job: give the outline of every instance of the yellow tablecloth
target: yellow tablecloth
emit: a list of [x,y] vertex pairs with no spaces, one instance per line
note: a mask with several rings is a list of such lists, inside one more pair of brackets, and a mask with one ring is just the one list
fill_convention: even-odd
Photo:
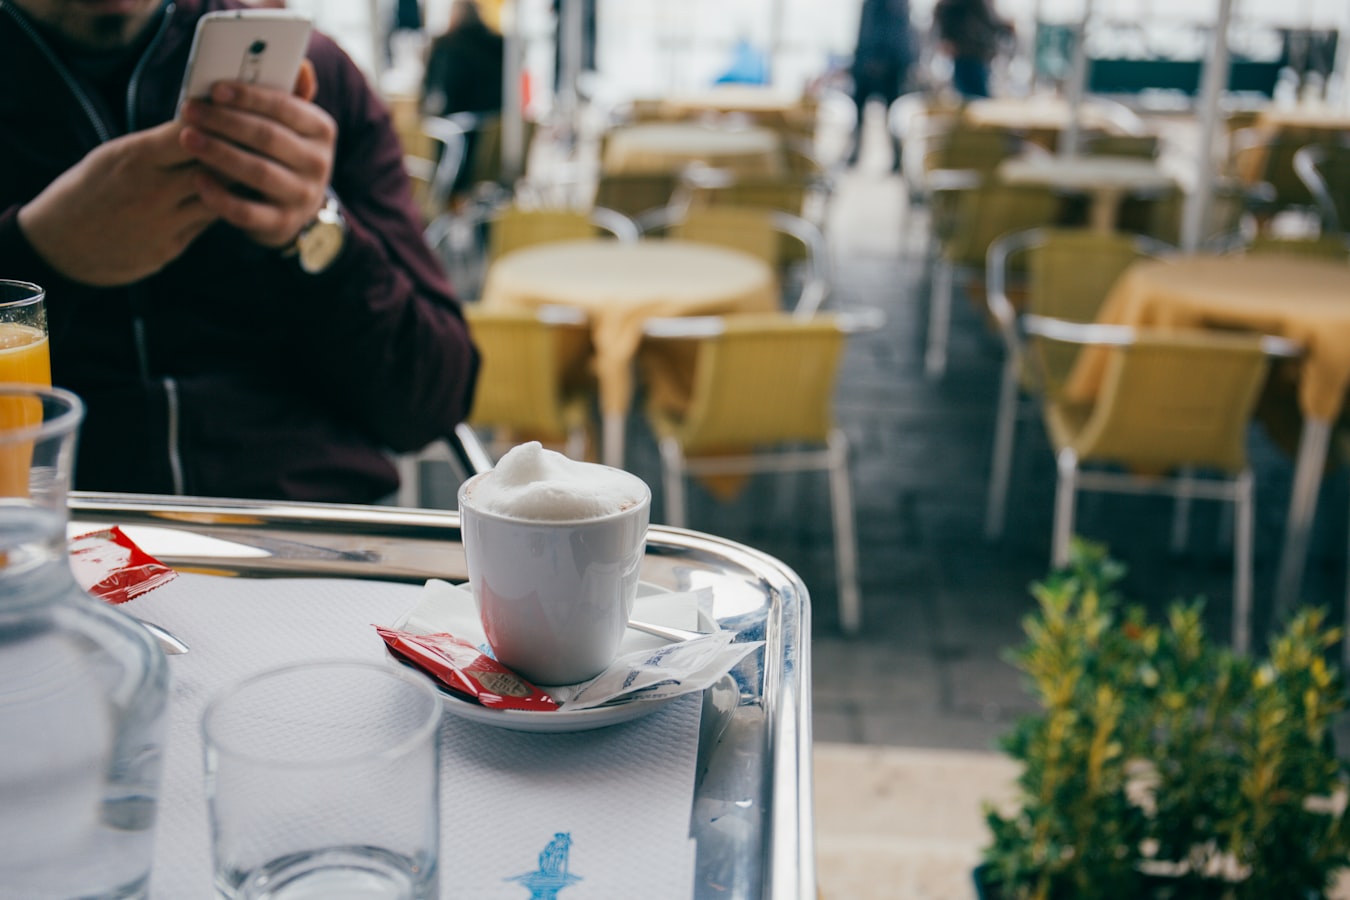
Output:
[[[1130,267],[1113,288],[1098,315],[1098,322],[1160,328],[1212,327],[1242,329],[1286,337],[1303,346],[1305,355],[1299,378],[1299,406],[1305,416],[1327,422],[1338,416],[1350,385],[1350,265],[1319,260],[1276,256],[1222,256],[1139,262]],[[1083,353],[1066,387],[1070,397],[1090,401],[1100,386],[1106,361],[1105,350],[1091,349]]]
[[602,167],[608,173],[625,173],[677,172],[691,164],[698,163],[744,175],[775,175],[783,170],[781,140],[775,131],[767,127],[716,128],[693,122],[655,122],[617,128],[606,137]]
[[487,274],[482,299],[483,304],[532,308],[553,304],[583,308],[590,317],[601,408],[605,414],[626,414],[633,395],[632,366],[647,318],[770,311],[778,308],[776,276],[767,264],[745,253],[713,245],[668,239],[630,244],[601,240],[557,242],[513,251],[494,261]]

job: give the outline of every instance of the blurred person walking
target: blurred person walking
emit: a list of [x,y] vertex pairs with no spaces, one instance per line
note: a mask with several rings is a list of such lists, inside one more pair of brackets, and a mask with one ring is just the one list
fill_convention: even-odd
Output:
[[[914,44],[910,21],[908,0],[863,0],[859,24],[859,32],[851,70],[854,87],[853,98],[857,112],[849,161],[850,165],[856,164],[859,156],[867,102],[878,97],[888,108],[903,93],[914,58]],[[901,164],[901,149],[898,137],[892,136],[894,155],[893,170],[898,171]]]
[[938,0],[933,12],[934,29],[940,50],[951,58],[953,64],[952,86],[964,99],[990,97],[989,79],[990,65],[998,53],[1002,42],[1014,35],[1011,23],[997,14],[990,0]]

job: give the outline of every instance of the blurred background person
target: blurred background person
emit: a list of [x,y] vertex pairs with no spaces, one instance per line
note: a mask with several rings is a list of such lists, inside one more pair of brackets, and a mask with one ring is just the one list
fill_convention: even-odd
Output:
[[[908,0],[863,0],[860,17],[858,38],[851,68],[853,83],[853,98],[857,112],[849,159],[850,165],[858,163],[867,103],[874,98],[880,99],[887,109],[904,92],[914,57],[914,45],[910,21]],[[899,171],[901,152],[899,138],[892,136],[894,154],[893,169]]]
[[989,81],[990,65],[998,53],[1003,42],[1012,37],[1013,29],[1011,23],[997,14],[990,0],[938,0],[933,11],[934,29],[940,50],[952,59],[952,87],[964,98],[990,97]]
[[448,115],[460,112],[483,113],[499,113],[502,107],[504,46],[503,37],[483,21],[477,3],[472,0],[456,0],[451,9],[449,24],[445,32],[433,40],[429,49],[422,94],[423,111],[429,115]]

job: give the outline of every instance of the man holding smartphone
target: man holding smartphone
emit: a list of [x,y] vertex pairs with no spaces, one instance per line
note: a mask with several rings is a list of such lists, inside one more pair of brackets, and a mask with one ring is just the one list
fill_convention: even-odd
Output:
[[235,0],[0,0],[0,79],[10,86],[0,101],[0,272],[47,288],[54,382],[80,394],[88,405],[75,484],[82,489],[349,502],[376,502],[398,485],[387,451],[410,451],[451,432],[470,407],[478,357],[440,267],[423,242],[389,115],[355,66],[330,39],[315,33],[293,93],[235,82],[217,83],[207,100],[190,100],[175,119],[178,94],[196,22],[205,12],[246,7]]

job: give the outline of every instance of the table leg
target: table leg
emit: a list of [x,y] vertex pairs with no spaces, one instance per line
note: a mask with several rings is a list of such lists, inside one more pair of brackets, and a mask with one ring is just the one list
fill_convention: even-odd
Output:
[[602,417],[602,462],[606,465],[618,468],[624,468],[626,415],[622,413],[605,412]]
[[1322,476],[1333,424],[1328,420],[1305,418],[1300,437],[1284,540],[1280,558],[1275,591],[1274,613],[1278,617],[1292,610],[1300,601],[1301,585]]
[[1123,199],[1123,192],[1115,188],[1099,188],[1093,193],[1090,211],[1090,226],[1092,230],[1104,233],[1110,233],[1115,230],[1120,206]]

